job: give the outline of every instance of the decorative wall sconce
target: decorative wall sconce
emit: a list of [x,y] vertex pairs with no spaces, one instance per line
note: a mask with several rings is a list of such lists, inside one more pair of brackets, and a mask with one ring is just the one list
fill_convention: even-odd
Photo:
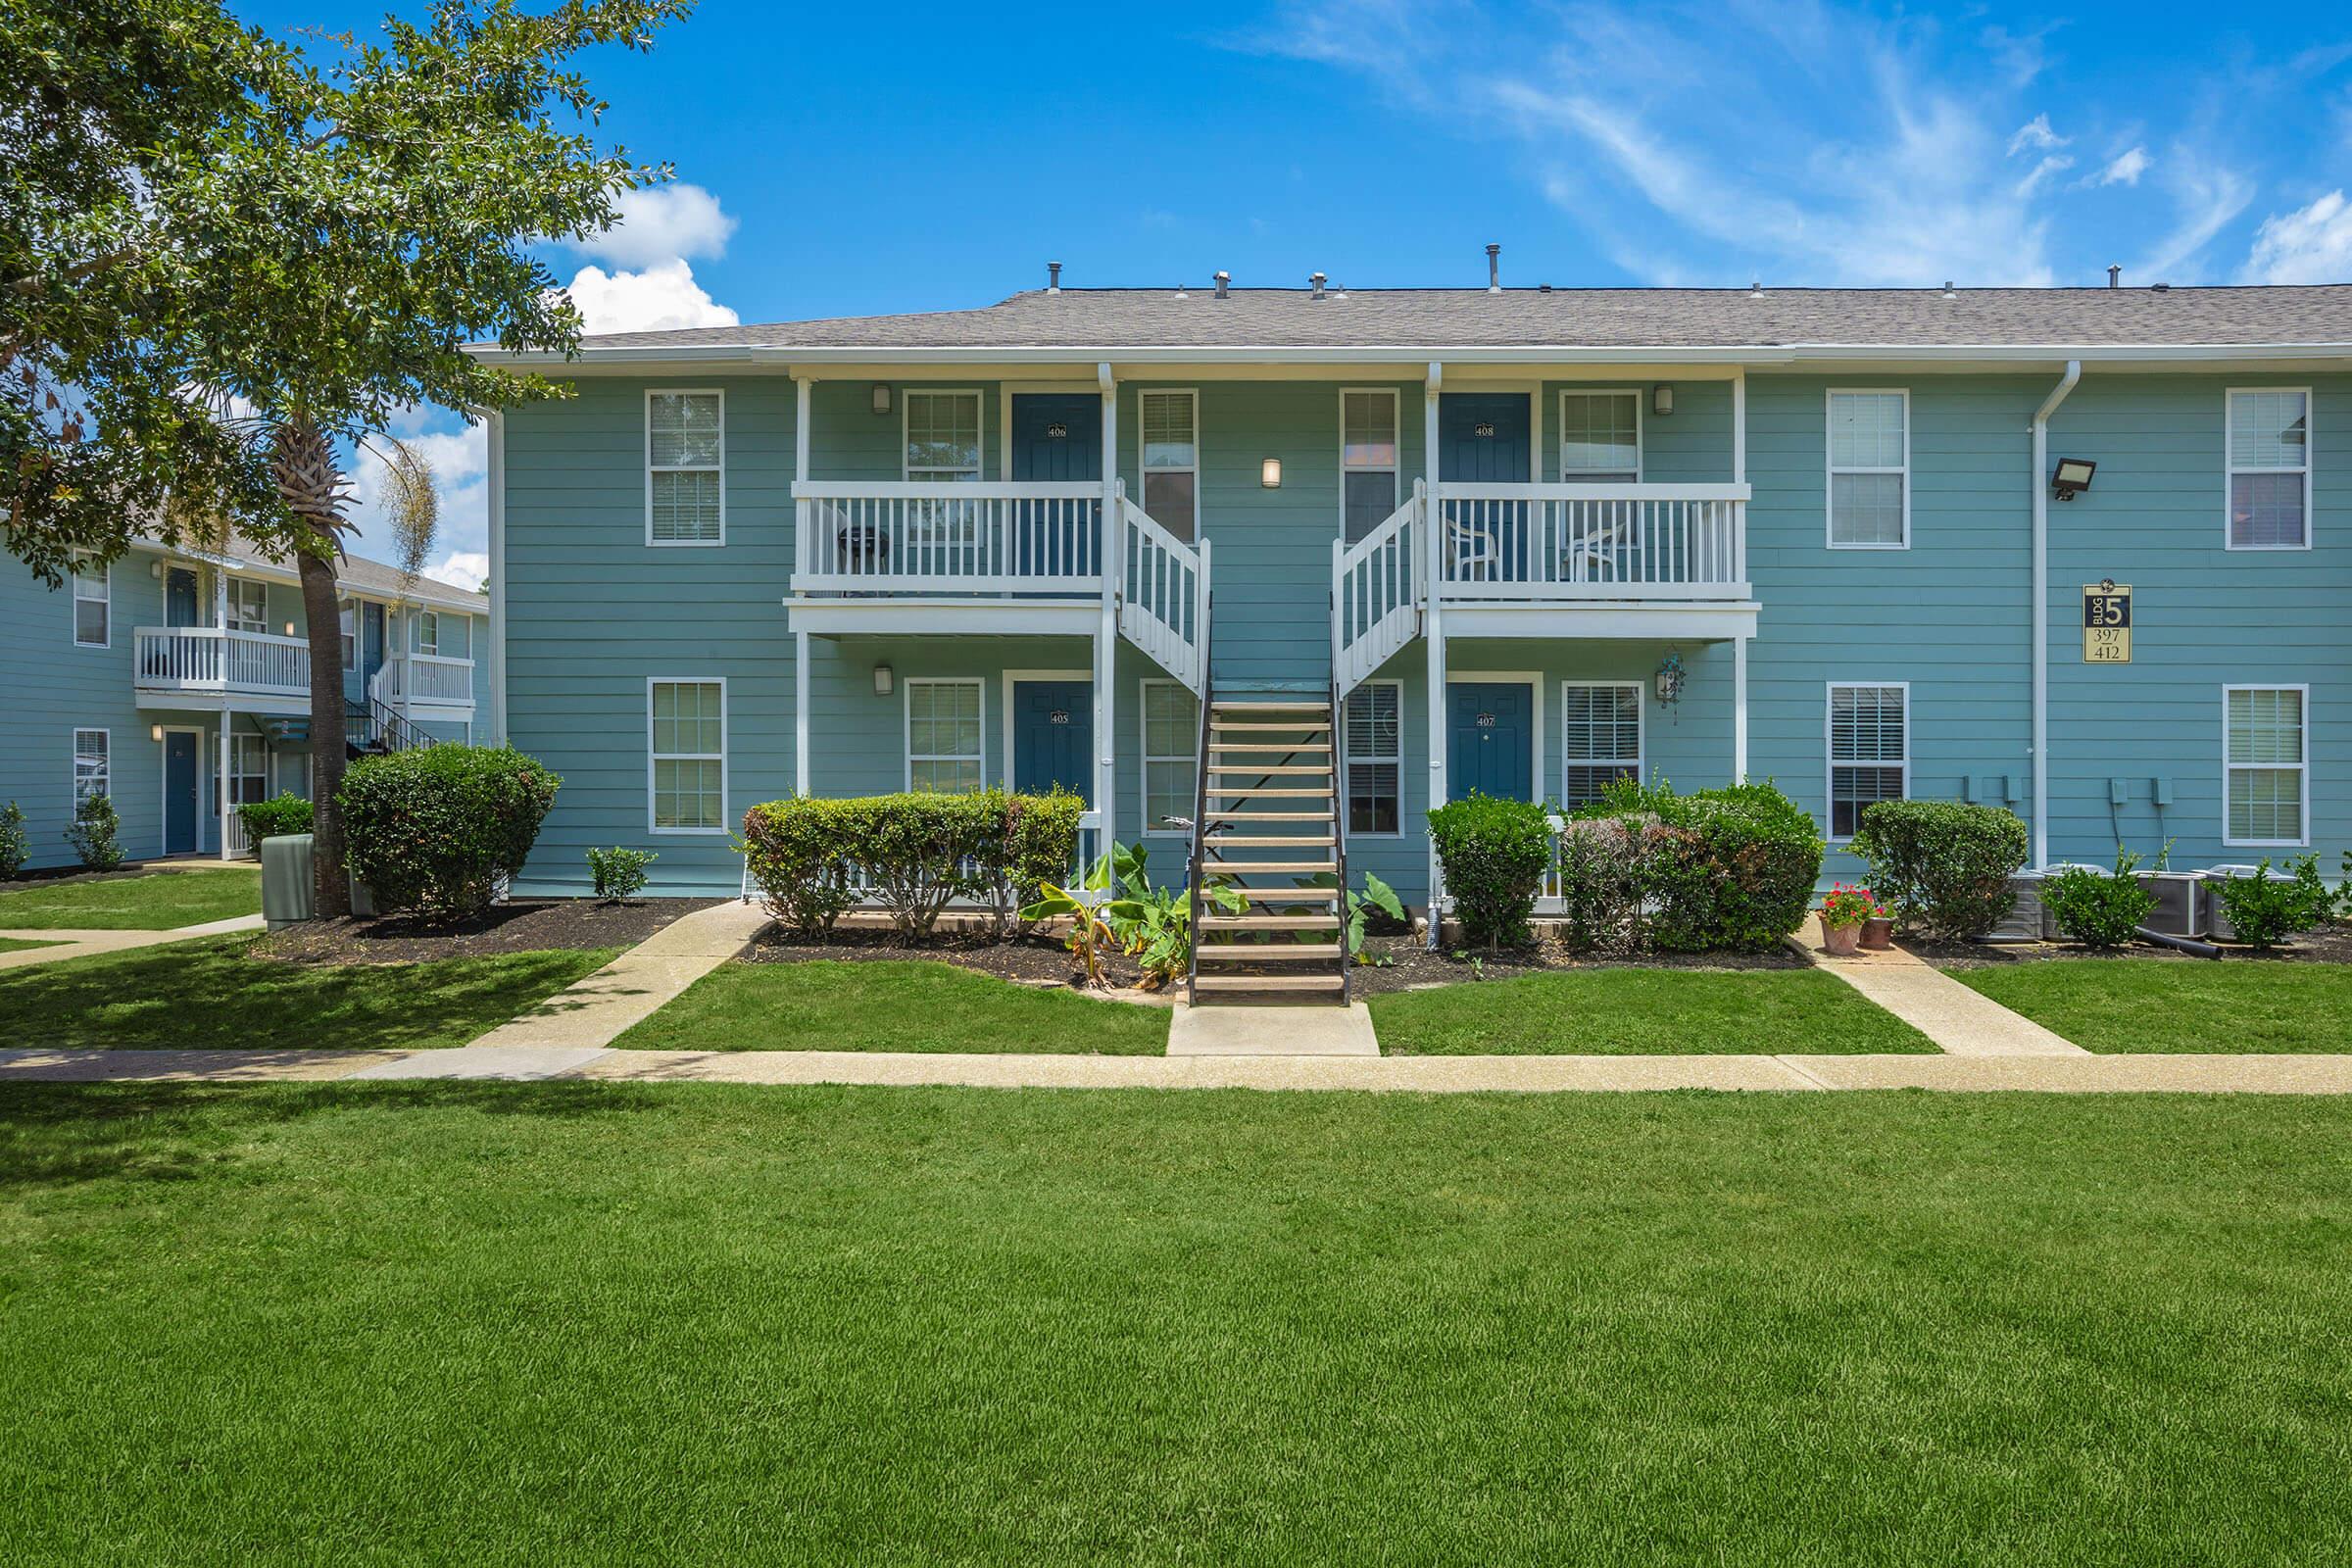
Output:
[[165,566],[163,561],[159,559],[150,562],[150,573],[153,578],[160,580],[165,576]]
[[892,402],[892,389],[889,383],[876,382],[871,386],[870,401],[871,412],[877,416],[886,416],[891,412]]
[[1659,384],[1653,388],[1652,399],[1652,413],[1660,416],[1669,416],[1674,413],[1675,395],[1673,386],[1669,384]]
[[295,627],[293,622],[290,620],[284,623],[284,635],[290,638],[295,635]]
[[873,666],[872,675],[874,694],[879,697],[889,697],[894,689],[895,673],[893,667],[886,663],[879,663]]
[[1671,651],[1663,659],[1654,676],[1654,687],[1658,703],[1665,706],[1672,706],[1680,702],[1686,679],[1686,672],[1679,651]]
[[151,741],[159,743],[163,740],[163,726],[159,723],[151,725],[150,734]]
[[1282,483],[1282,461],[1278,458],[1270,457],[1263,460],[1261,466],[1261,487],[1269,489],[1279,488]]

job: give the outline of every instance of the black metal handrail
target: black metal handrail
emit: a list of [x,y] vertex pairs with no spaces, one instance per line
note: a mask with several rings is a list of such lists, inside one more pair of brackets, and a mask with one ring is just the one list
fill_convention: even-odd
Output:
[[437,738],[423,731],[379,700],[370,696],[363,702],[349,704],[347,710],[346,737],[349,742],[355,730],[360,739],[352,743],[364,747],[378,745],[384,752],[426,749],[438,744]]

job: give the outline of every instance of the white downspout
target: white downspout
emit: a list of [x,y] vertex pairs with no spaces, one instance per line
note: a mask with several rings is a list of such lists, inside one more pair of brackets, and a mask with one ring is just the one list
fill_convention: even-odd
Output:
[[2033,648],[2032,652],[2033,865],[2038,869],[2049,864],[2048,826],[2048,641],[2049,629],[2047,448],[2049,419],[2082,378],[2081,360],[2069,360],[2061,379],[2036,411],[2032,422],[2033,472],[2031,477],[2033,504],[2032,577],[2033,607]]
[[[1098,854],[1107,854],[1116,839],[1116,710],[1115,694],[1121,597],[1123,591],[1125,528],[1117,465],[1117,384],[1109,362],[1098,364],[1101,416],[1102,498],[1098,563],[1102,575],[1100,624],[1095,647],[1094,694],[1097,759],[1094,806],[1100,822]],[[1196,536],[1206,535],[1197,512]],[[1010,771],[1011,758],[1005,758],[1006,771]]]
[[[1426,644],[1426,664],[1429,789],[1428,805],[1432,809],[1446,804],[1447,788],[1445,751],[1446,685],[1446,658],[1441,605],[1444,576],[1443,510],[1440,498],[1442,363],[1430,362],[1425,385],[1424,465],[1428,494],[1422,521],[1425,535],[1423,632]],[[1428,890],[1427,946],[1435,951],[1440,945],[1441,870],[1433,836],[1428,847]]]
[[[794,477],[795,481],[795,558],[797,574],[811,572],[815,554],[809,536],[812,509],[796,495],[798,486],[810,480],[812,397],[813,379],[805,375],[795,376],[796,395]],[[805,629],[794,631],[795,679],[795,796],[806,798],[811,794],[810,636]]]

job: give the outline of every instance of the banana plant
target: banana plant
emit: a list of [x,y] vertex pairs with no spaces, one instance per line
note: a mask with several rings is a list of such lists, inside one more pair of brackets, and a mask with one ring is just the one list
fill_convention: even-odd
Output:
[[[1103,960],[1122,946],[1105,916],[1116,901],[1110,895],[1117,880],[1120,850],[1114,843],[1110,851],[1099,858],[1074,888],[1043,882],[1038,899],[1018,911],[1022,920],[1030,922],[1068,916],[1072,924],[1065,944],[1083,972],[1088,986],[1099,988],[1104,984]],[[1132,863],[1141,869],[1141,850],[1132,852]]]
[[[1406,919],[1404,907],[1395,891],[1378,876],[1366,872],[1361,893],[1343,889],[1342,932],[1346,955],[1351,962],[1370,962],[1362,953],[1370,911],[1377,909],[1401,923]],[[1340,888],[1338,873],[1321,872],[1298,880],[1300,886],[1327,889]]]

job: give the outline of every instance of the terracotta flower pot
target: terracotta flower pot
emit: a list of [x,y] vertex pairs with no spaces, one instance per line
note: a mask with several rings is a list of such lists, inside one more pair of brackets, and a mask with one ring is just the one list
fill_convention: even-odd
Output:
[[1889,951],[1892,947],[1893,921],[1891,917],[1870,917],[1862,923],[1859,947],[1865,951]]
[[1835,956],[1854,956],[1859,947],[1860,927],[1848,925],[1836,927],[1824,926],[1824,945],[1826,953]]

